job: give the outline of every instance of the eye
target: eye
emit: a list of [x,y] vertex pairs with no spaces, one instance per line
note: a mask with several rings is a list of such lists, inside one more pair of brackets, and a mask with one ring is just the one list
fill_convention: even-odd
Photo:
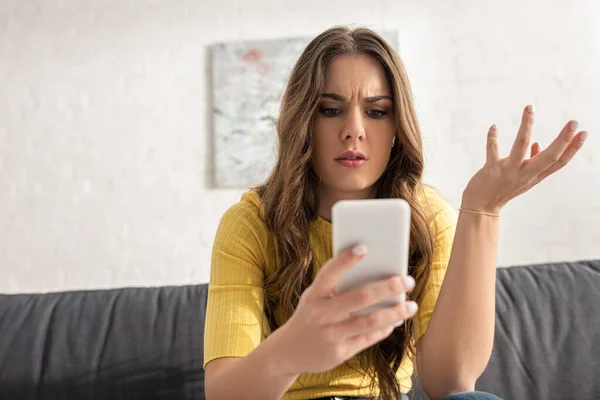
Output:
[[324,107],[320,109],[320,111],[324,116],[331,117],[339,115],[341,112],[341,110],[337,108],[326,108]]
[[387,112],[386,111],[378,110],[368,110],[367,113],[370,117],[375,118],[380,118],[387,114]]

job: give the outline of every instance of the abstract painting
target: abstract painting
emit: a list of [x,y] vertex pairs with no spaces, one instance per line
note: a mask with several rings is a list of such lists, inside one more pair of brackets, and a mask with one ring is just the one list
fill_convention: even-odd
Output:
[[[246,188],[262,183],[268,176],[275,163],[276,157],[276,131],[275,124],[283,91],[291,70],[305,47],[310,42],[310,38],[288,38],[271,40],[224,43],[214,45],[212,51],[213,125],[214,133],[215,186],[221,188]],[[397,34],[393,30],[379,33],[397,50]]]

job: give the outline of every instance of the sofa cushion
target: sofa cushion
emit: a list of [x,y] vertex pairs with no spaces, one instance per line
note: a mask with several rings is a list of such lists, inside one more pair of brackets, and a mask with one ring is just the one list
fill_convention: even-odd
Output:
[[[506,399],[600,399],[600,260],[500,268],[497,272],[496,319],[495,340],[491,360],[476,386],[477,390],[488,391]],[[417,382],[415,400],[426,398]]]
[[24,295],[0,295],[0,399],[128,399],[204,399],[204,376],[202,368],[204,315],[206,304],[206,285],[154,288],[139,288]]

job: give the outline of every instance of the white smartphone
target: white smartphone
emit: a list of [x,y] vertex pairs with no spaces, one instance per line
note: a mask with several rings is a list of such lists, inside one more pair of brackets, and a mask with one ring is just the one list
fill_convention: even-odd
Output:
[[[367,248],[367,255],[358,263],[342,275],[336,288],[336,293],[342,293],[360,286],[396,275],[405,276],[408,272],[411,209],[407,201],[400,199],[366,199],[364,200],[344,200],[336,202],[332,209],[332,239],[333,254],[336,255],[347,247],[357,244],[364,244]],[[405,301],[405,294],[383,300],[379,303],[359,311],[355,315],[369,313],[384,308],[392,306]],[[401,325],[403,321],[399,321],[395,326]]]

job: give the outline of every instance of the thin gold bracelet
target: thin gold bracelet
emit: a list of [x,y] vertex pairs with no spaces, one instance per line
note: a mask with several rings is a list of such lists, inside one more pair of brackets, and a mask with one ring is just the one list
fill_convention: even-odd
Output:
[[461,208],[459,208],[459,211],[469,212],[470,213],[486,215],[496,217],[500,217],[500,215],[499,214],[495,214],[491,213],[483,212],[468,210]]

